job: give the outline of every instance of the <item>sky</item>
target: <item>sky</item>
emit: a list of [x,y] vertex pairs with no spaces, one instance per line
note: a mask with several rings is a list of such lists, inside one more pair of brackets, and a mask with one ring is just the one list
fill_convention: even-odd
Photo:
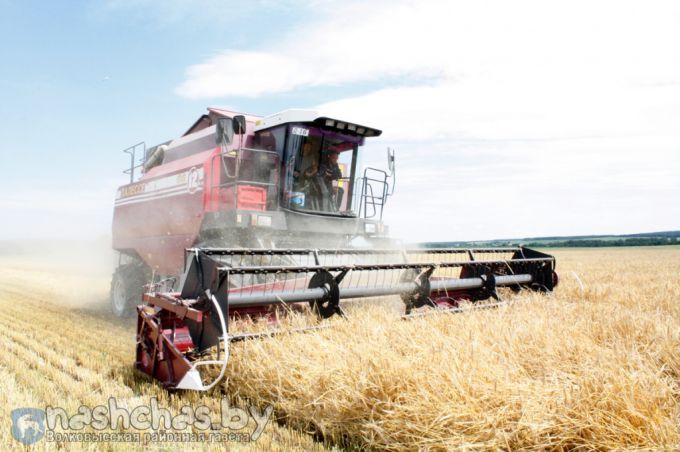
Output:
[[251,0],[247,2],[119,0],[52,2],[0,0],[0,132],[0,240],[51,238],[100,238],[109,235],[115,190],[127,180],[122,171],[130,162],[121,149],[143,140],[150,146],[179,136],[211,105],[264,116],[289,108],[305,108],[383,130],[383,135],[366,143],[364,163],[386,168],[385,148],[396,148],[397,186],[386,207],[385,218],[393,236],[409,241],[449,241],[565,235],[614,234],[680,229],[680,3],[672,1],[327,1]]

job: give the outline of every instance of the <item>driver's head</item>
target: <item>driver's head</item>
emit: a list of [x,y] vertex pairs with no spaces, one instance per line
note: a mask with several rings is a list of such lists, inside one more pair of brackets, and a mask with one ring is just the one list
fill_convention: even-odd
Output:
[[337,163],[339,155],[338,151],[332,150],[328,152],[328,158],[329,162],[336,163]]

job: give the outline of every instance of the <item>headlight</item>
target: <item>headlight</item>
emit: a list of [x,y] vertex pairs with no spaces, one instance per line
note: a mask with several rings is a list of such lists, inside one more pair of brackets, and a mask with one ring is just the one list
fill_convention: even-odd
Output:
[[272,217],[267,215],[257,215],[257,226],[268,227],[272,226]]
[[376,233],[376,224],[372,223],[364,223],[365,233],[372,234]]

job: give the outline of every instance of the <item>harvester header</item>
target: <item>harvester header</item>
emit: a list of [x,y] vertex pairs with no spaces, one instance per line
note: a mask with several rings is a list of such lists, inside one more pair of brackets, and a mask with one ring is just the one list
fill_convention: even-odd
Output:
[[[251,316],[263,317],[273,321],[281,314],[291,309],[309,309],[321,319],[347,315],[342,305],[347,302],[392,295],[400,296],[404,304],[404,317],[434,313],[460,311],[460,302],[467,301],[474,303],[491,298],[500,301],[497,288],[506,287],[515,290],[551,291],[557,282],[554,257],[526,248],[381,250],[369,249],[194,249],[186,250],[186,265],[179,293],[147,293],[144,297],[146,305],[139,306],[137,367],[160,381],[170,389],[208,390],[224,375],[227,363],[229,343],[273,335],[274,332],[229,334],[230,321]],[[211,383],[205,385],[198,369],[207,365],[221,366],[220,376]],[[202,352],[216,346],[221,350],[222,359],[203,361],[199,358]],[[493,303],[478,306],[485,307],[497,306]]]

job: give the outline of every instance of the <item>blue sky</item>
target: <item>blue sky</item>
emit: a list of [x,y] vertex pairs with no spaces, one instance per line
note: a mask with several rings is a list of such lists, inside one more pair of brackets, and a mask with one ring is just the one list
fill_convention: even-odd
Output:
[[386,218],[396,236],[409,240],[456,240],[567,234],[614,233],[680,229],[680,37],[680,9],[675,2],[537,2],[351,1],[255,2],[114,0],[83,2],[0,1],[1,110],[0,176],[2,180],[0,239],[66,237],[96,238],[109,233],[114,188],[125,181],[123,148],[141,140],[154,144],[180,135],[209,106],[226,106],[263,116],[287,108],[311,108],[383,129],[385,134],[367,149],[369,163],[384,165],[384,147],[396,147],[399,183]]

